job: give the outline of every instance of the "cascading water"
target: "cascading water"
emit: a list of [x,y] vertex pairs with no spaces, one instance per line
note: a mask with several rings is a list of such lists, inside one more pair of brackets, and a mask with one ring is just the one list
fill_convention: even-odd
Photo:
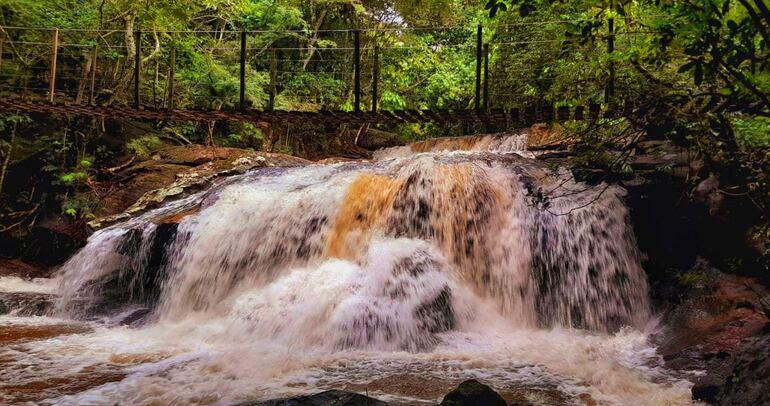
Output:
[[[535,392],[549,388],[564,402],[579,403],[587,397],[609,404],[688,402],[688,384],[665,375],[643,333],[651,318],[645,279],[619,187],[605,185],[589,186],[576,182],[566,170],[552,170],[521,155],[521,136],[433,141],[379,152],[376,161],[256,170],[121,224],[99,231],[59,272],[60,289],[54,316],[87,320],[144,307],[142,326],[130,328],[99,325],[90,333],[42,348],[30,343],[25,357],[41,357],[55,347],[67,354],[51,371],[60,370],[75,361],[72,348],[90,348],[92,364],[114,364],[116,354],[128,353],[140,357],[113,382],[52,399],[55,404],[123,399],[132,403],[161,402],[225,403],[248,398],[261,399],[334,387],[365,388],[387,400],[410,404],[435,400],[436,393],[412,393],[391,382],[409,382],[429,376],[446,386],[464,377],[481,377],[504,388],[523,384]],[[12,369],[8,378],[25,380],[25,371]],[[55,364],[49,356],[42,364]]]

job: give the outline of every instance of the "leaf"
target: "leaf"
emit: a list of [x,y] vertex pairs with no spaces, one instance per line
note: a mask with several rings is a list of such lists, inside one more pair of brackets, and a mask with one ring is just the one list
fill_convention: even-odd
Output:
[[727,23],[726,23],[731,32],[735,33],[738,29],[738,24],[733,20],[728,20]]
[[534,11],[534,7],[530,4],[528,3],[524,3],[520,6],[519,11],[519,13],[521,17],[525,17],[529,15]]
[[703,53],[699,50],[693,47],[688,47],[684,49],[685,54],[692,56],[698,56],[702,54]]
[[696,61],[691,61],[687,63],[686,63],[679,68],[678,73],[684,73],[692,69],[696,65]]
[[695,68],[694,81],[696,85],[700,85],[702,83],[703,79],[703,66],[700,62],[695,65]]

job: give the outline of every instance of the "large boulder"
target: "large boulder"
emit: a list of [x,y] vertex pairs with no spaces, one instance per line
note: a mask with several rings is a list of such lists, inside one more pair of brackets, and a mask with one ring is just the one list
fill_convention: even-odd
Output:
[[500,395],[487,385],[483,384],[476,380],[465,380],[459,386],[444,397],[441,403],[442,406],[507,406],[506,402]]
[[766,389],[770,387],[770,334],[745,340],[717,369],[710,371],[704,376],[699,378],[692,389],[693,398],[717,405],[765,405],[770,404],[770,392]]
[[206,147],[198,145],[167,148],[158,152],[153,159],[133,165],[119,171],[116,176],[122,179],[102,201],[98,214],[104,216],[87,223],[93,228],[101,228],[119,221],[128,219],[171,199],[182,197],[188,193],[207,187],[216,179],[220,177],[239,174],[254,168],[297,166],[308,164],[307,160],[282,154],[258,152],[233,148]]
[[754,279],[723,273],[714,268],[705,260],[699,259],[691,269],[678,275],[676,283],[668,286],[659,285],[657,294],[672,303],[664,312],[665,327],[661,335],[658,350],[671,367],[685,369],[700,369],[713,370],[721,361],[737,351],[742,340],[761,334],[765,327],[770,321],[765,313],[763,297],[768,296],[768,290]]
[[383,406],[388,404],[376,399],[356,393],[338,390],[329,390],[316,394],[290,398],[278,399],[261,402],[252,402],[242,403],[236,406],[332,406]]

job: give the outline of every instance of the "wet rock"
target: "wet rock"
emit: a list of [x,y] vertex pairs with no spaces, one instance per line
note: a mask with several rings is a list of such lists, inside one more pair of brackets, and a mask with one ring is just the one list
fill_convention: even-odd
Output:
[[51,294],[23,292],[0,292],[0,315],[5,314],[12,314],[16,316],[40,316],[45,315],[52,306],[55,296]]
[[667,360],[683,366],[689,363],[692,367],[711,369],[711,365],[726,357],[719,353],[732,354],[742,340],[759,334],[770,320],[762,311],[762,299],[767,293],[767,289],[754,279],[721,273],[706,261],[701,259],[689,270],[678,275],[677,304],[666,311],[664,316],[666,325],[659,351]]
[[90,231],[84,222],[77,220],[65,215],[41,213],[34,225],[19,231],[0,234],[0,256],[9,260],[0,259],[0,275],[6,275],[11,274],[24,277],[46,277],[51,267],[60,264],[85,244]]
[[720,366],[699,379],[695,384],[692,390],[694,399],[705,401],[717,405],[763,405],[770,404],[770,394],[767,390],[770,386],[770,335],[764,335],[743,341],[730,358],[725,360]]
[[529,149],[538,150],[547,150],[558,149],[566,147],[574,141],[573,139],[566,138],[560,126],[553,126],[542,124],[536,124],[531,126],[528,133],[527,144]]
[[761,388],[768,386],[770,378],[770,338],[767,334],[770,321],[763,311],[763,298],[768,294],[767,288],[758,283],[755,279],[722,273],[700,258],[688,271],[679,273],[668,294],[671,304],[664,314],[665,329],[657,339],[659,353],[663,358],[668,368],[685,371],[702,370],[707,373],[697,379],[692,390],[692,398],[717,405],[750,404],[767,404],[770,400]]
[[17,276],[26,279],[48,277],[51,271],[49,267],[23,261],[19,259],[12,259],[0,258],[0,276]]
[[146,323],[152,313],[152,309],[145,307],[130,307],[124,310],[123,310],[112,316],[108,316],[107,320],[107,324],[112,325],[128,326],[133,327],[140,326]]
[[187,145],[185,146],[177,146],[161,149],[157,154],[160,159],[172,164],[195,166],[211,161],[232,159],[242,155],[248,151],[239,148],[217,147],[209,147],[202,145]]
[[507,405],[504,399],[490,387],[475,380],[468,380],[463,382],[454,390],[446,395],[441,402],[441,406],[505,406]]
[[317,164],[335,164],[348,162],[352,162],[361,161],[362,159],[351,158],[343,157],[328,157],[330,158],[326,158],[316,161]]
[[238,404],[237,406],[332,406],[383,406],[388,404],[376,399],[356,393],[338,390],[329,390],[314,395],[302,396],[291,398],[279,399],[262,402],[250,402]]
[[311,163],[304,159],[281,154],[257,152],[232,148],[223,148],[195,146],[169,148],[159,151],[157,159],[139,163],[123,170],[118,176],[125,178],[111,194],[104,199],[99,210],[99,215],[105,216],[87,223],[90,227],[98,229],[116,222],[128,219],[169,200],[182,197],[190,192],[199,190],[210,185],[217,178],[244,173],[250,169],[262,167],[275,167],[298,166]]
[[132,303],[153,306],[159,298],[162,284],[166,277],[166,267],[169,257],[169,249],[177,235],[178,223],[160,223],[152,232],[145,235],[142,230],[134,229],[127,231],[117,245],[116,252],[129,259],[128,268],[118,272],[112,272],[95,282],[102,294],[101,302],[96,306],[108,308],[112,306]]
[[395,133],[370,128],[359,135],[357,145],[368,150],[376,150],[382,148],[386,148],[401,145],[403,145],[404,141],[400,135]]

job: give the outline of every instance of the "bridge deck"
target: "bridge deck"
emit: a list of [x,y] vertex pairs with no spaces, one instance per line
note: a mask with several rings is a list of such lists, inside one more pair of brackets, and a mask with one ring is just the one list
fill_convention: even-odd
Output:
[[332,111],[262,111],[256,110],[234,111],[186,110],[141,108],[125,105],[98,106],[77,104],[57,104],[40,101],[27,101],[19,99],[7,98],[0,100],[0,112],[54,114],[54,115],[147,120],[192,121],[231,121],[285,123],[305,123],[321,125],[350,124],[391,124],[428,122],[451,123],[487,123],[525,126],[540,122],[549,122],[590,119],[615,116],[609,112],[601,112],[598,105],[580,106],[575,108],[543,106],[539,107],[532,106],[522,109],[494,109],[487,112],[471,110],[410,110],[366,112]]

